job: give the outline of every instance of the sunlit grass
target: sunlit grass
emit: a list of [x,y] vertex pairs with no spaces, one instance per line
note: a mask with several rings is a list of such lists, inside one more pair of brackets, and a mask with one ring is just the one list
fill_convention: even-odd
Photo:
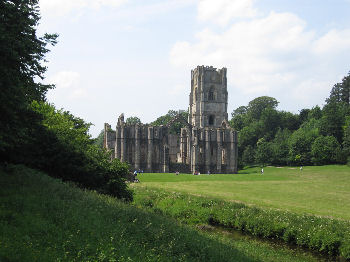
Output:
[[350,220],[350,168],[347,166],[339,166],[333,165],[320,167],[309,166],[305,167],[301,170],[297,167],[265,167],[263,176],[260,172],[260,168],[250,168],[242,170],[237,174],[216,174],[212,175],[202,174],[198,176],[187,174],[181,174],[177,176],[174,174],[145,174],[137,176],[142,183],[132,185],[137,187],[142,186],[164,189],[168,191],[176,191],[226,200],[242,202],[246,204],[292,211],[298,213],[304,213]]

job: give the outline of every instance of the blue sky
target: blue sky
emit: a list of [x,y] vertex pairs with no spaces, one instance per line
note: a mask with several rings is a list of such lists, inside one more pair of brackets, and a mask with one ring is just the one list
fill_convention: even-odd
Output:
[[39,32],[59,33],[59,42],[52,50],[48,57],[48,70],[45,81],[56,84],[56,89],[49,91],[48,99],[58,107],[66,109],[92,123],[91,134],[96,137],[105,122],[115,125],[119,115],[124,112],[126,116],[138,116],[144,123],[151,122],[171,109],[187,109],[190,89],[190,70],[198,65],[212,65],[217,68],[228,67],[229,112],[259,96],[265,95],[274,97],[280,102],[279,109],[295,112],[318,105],[322,106],[333,85],[341,80],[350,70],[350,0],[293,0],[154,0],[150,1],[130,0],[41,0],[42,19]]

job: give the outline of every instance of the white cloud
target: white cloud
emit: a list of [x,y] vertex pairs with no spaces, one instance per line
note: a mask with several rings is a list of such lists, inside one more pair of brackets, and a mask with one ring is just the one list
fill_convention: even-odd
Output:
[[50,91],[48,95],[50,100],[54,102],[59,98],[78,99],[87,96],[87,90],[80,86],[81,82],[80,78],[82,78],[78,72],[70,71],[60,71],[48,78],[46,82],[51,84],[55,84],[56,88],[54,90]]
[[226,25],[231,19],[235,18],[254,17],[257,13],[253,6],[253,0],[214,0],[216,1],[210,0],[200,0],[198,6],[198,19],[201,21],[211,21],[218,24],[222,25]]
[[41,0],[40,3],[41,12],[45,15],[52,16],[63,16],[68,14],[74,11],[80,12],[87,9],[91,9],[95,10],[105,6],[106,7],[118,7],[123,4],[129,0]]
[[314,51],[316,54],[331,53],[340,53],[350,49],[350,29],[341,30],[337,30],[333,29],[323,36],[316,41],[315,40],[314,47]]
[[61,71],[48,78],[48,82],[56,85],[56,88],[63,89],[75,87],[78,83],[80,78],[80,74],[76,72],[70,71]]
[[49,77],[48,76],[47,82],[51,84],[55,84],[57,89],[64,89],[71,88],[77,86],[78,83],[80,78],[80,74],[76,72],[72,71],[60,71]]
[[[227,67],[229,86],[240,93],[248,95],[273,95],[283,97],[287,100],[302,101],[305,106],[307,98],[311,102],[323,101],[328,94],[332,85],[330,81],[338,81],[334,74],[339,75],[339,67],[348,65],[347,61],[350,57],[350,30],[333,30],[318,38],[315,32],[307,29],[305,21],[291,13],[280,13],[272,12],[264,17],[257,17],[229,24],[223,32],[218,32],[208,29],[204,29],[196,34],[194,42],[184,41],[175,42],[170,53],[170,62],[177,67],[193,68],[198,65],[213,65],[217,67]],[[332,51],[332,58],[328,56]]]

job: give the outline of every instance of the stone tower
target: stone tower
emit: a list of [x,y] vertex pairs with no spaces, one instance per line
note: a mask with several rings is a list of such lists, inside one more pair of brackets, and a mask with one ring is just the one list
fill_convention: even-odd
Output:
[[191,92],[189,98],[189,117],[188,122],[194,127],[202,128],[207,127],[220,127],[223,121],[228,120],[227,107],[228,96],[227,89],[226,67],[218,70],[210,66],[196,66],[198,67],[191,71]]
[[[191,73],[191,89],[189,105],[189,115],[188,122],[179,115],[166,125],[156,126],[145,124],[129,124],[125,122],[123,113],[119,116],[115,132],[107,122],[105,128],[104,148],[111,150],[112,156],[124,162],[128,162],[133,170],[144,170],[148,172],[173,172],[177,171],[195,174],[199,172],[204,173],[237,173],[238,133],[228,125],[227,102],[227,87],[226,68],[218,69],[208,66],[197,66]],[[175,120],[181,121],[184,125],[179,134],[170,133],[170,128]]]

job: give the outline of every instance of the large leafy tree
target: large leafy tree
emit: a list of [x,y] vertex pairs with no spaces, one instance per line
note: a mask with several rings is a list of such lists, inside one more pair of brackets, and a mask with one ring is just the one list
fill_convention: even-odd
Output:
[[343,78],[341,83],[338,83],[334,85],[331,91],[330,97],[327,100],[327,102],[333,101],[337,102],[341,102],[345,103],[349,105],[350,103],[350,73],[349,71],[348,75]]
[[137,124],[141,124],[141,121],[138,117],[134,116],[130,116],[132,117],[128,117],[125,122],[126,122],[126,124],[134,125]]
[[275,98],[267,96],[263,96],[256,98],[249,102],[247,111],[250,115],[252,118],[257,120],[260,119],[261,116],[264,110],[269,108],[270,109],[276,109],[279,103]]
[[44,100],[46,92],[53,86],[41,84],[39,81],[43,79],[46,68],[43,64],[45,57],[48,51],[47,44],[56,44],[57,35],[52,35],[46,34],[40,38],[36,34],[36,28],[40,19],[38,5],[38,0],[29,0],[25,1],[17,0],[2,0],[0,3],[0,108],[1,115],[0,122],[0,158],[3,160],[10,160],[15,157],[19,149],[19,144],[24,143],[30,138],[33,127],[38,119],[37,115],[30,110],[30,103],[34,100]]
[[320,136],[313,142],[312,147],[312,162],[317,165],[324,164],[328,164],[335,163],[337,160],[337,154],[338,156],[340,150],[340,146],[336,138],[332,136]]
[[167,114],[159,117],[154,121],[150,123],[151,125],[155,126],[166,125],[170,124],[169,132],[173,134],[180,134],[181,130],[181,128],[185,127],[185,122],[187,122],[188,116],[188,112],[186,111],[181,111],[169,110]]

